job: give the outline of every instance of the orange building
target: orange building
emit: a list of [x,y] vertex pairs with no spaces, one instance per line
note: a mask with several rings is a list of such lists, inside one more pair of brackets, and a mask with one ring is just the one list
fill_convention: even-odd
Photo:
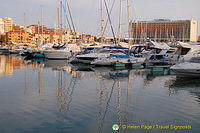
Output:
[[27,27],[27,31],[28,31],[32,34],[50,34],[51,32],[51,30],[46,27],[39,25],[31,25]]
[[[16,43],[20,43],[31,42],[32,40],[31,41],[32,36],[31,33],[28,32],[24,33],[26,32],[23,30],[12,30],[14,31],[10,31],[6,33],[6,42],[9,43],[13,43],[11,42]],[[25,35],[25,34],[26,34],[26,38]]]
[[94,42],[95,37],[91,35],[81,34],[83,35],[79,35],[81,36],[79,37],[83,43],[87,43]]

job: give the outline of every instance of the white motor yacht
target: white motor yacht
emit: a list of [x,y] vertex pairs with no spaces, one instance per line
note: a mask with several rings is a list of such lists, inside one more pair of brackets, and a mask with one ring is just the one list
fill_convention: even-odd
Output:
[[135,57],[123,54],[119,55],[114,55],[112,54],[108,57],[101,58],[95,59],[95,60],[91,62],[91,64],[96,65],[107,66],[111,66],[115,64],[116,63],[128,64],[141,63],[145,63],[143,62],[147,59],[143,57]]
[[178,63],[175,65],[171,67],[171,71],[172,70],[177,74],[175,75],[184,76],[191,76],[200,77],[200,58],[196,58],[194,57],[190,59],[190,61],[179,63]]
[[77,64],[77,62],[89,64],[96,59],[101,58],[106,58],[110,56],[112,54],[122,54],[125,50],[129,51],[128,50],[127,48],[119,47],[108,47],[110,48],[105,48],[100,50],[94,51],[93,51],[89,53],[84,54],[76,55],[76,57],[71,58],[70,61],[72,63],[76,62]]
[[66,44],[63,48],[56,50],[58,49],[54,49],[44,50],[43,52],[45,56],[45,58],[50,59],[61,59],[61,60],[65,59],[69,59],[72,55],[81,51],[80,46],[78,46],[75,44]]

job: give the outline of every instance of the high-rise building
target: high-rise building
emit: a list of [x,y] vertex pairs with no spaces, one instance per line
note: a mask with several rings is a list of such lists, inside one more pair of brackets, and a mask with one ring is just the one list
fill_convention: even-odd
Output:
[[5,17],[7,18],[3,18],[4,24],[4,32],[6,33],[12,30],[13,28],[13,22],[12,18],[11,18]]
[[0,35],[4,33],[4,22],[2,18],[0,18]]
[[161,19],[157,19],[159,20],[147,21],[137,21],[131,22],[131,36],[135,42],[140,43],[138,42],[144,41],[147,39],[149,39],[159,41],[171,41],[169,40],[184,41],[188,42],[191,41],[197,41],[198,37],[198,23],[197,21],[193,19],[189,20],[177,20]]

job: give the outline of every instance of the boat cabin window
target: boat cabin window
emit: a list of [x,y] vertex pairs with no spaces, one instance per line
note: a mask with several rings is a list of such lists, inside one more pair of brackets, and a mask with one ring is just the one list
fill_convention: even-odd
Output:
[[173,53],[175,51],[168,51],[165,53]]
[[153,60],[159,60],[163,59],[164,55],[153,55],[148,59]]
[[181,53],[181,55],[185,55],[189,52],[190,48],[182,48]]
[[160,49],[153,49],[152,52],[158,54],[163,50]]
[[146,50],[146,47],[139,46],[135,48],[133,52],[134,54],[139,53],[140,53],[144,50]]

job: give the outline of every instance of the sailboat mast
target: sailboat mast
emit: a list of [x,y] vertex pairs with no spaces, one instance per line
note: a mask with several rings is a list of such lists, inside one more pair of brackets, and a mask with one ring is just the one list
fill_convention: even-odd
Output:
[[67,12],[66,7],[67,9],[67,3],[66,5],[67,1],[65,0],[65,30],[67,27]]
[[59,7],[57,8],[58,18],[58,29],[60,27],[59,14]]
[[60,18],[61,28],[61,30],[63,26],[62,21],[62,0],[61,1],[60,14]]
[[27,43],[26,32],[26,13],[24,13],[24,21],[25,33],[25,43]]
[[128,37],[130,40],[130,7],[129,0],[127,0],[127,8],[128,22]]
[[41,28],[42,32],[41,30],[41,37],[42,35],[41,40],[42,44],[43,42],[43,7],[41,5],[41,26],[42,30]]
[[182,39],[184,43],[185,41],[185,26],[183,24],[183,39]]
[[122,0],[120,0],[120,10],[119,17],[119,21],[118,34],[118,43],[120,43],[121,37],[121,24],[122,10]]
[[110,14],[109,13],[107,4],[105,0],[104,1],[104,5],[105,3],[106,10],[108,17],[108,18],[111,28],[114,39],[114,43],[116,44],[116,39],[114,31],[111,20]]
[[101,5],[100,3],[101,7],[100,6],[101,10],[100,8],[101,11],[101,37],[103,37],[103,0],[101,0]]

